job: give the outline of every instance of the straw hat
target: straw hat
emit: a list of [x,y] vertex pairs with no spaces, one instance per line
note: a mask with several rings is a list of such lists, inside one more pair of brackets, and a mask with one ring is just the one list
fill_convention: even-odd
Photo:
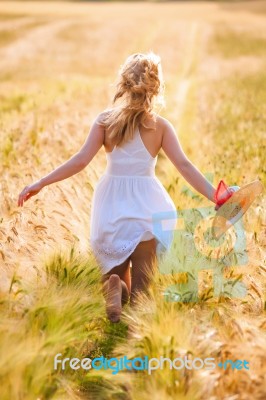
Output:
[[212,231],[213,237],[217,240],[233,225],[241,218],[248,209],[255,199],[263,190],[263,184],[258,180],[256,180],[240,188],[236,191],[233,194],[218,210],[214,218],[212,226]]

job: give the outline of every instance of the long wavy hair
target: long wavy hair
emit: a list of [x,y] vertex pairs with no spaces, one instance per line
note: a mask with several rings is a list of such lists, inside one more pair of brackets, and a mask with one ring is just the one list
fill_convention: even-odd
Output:
[[[124,64],[120,66],[116,88],[116,92],[113,98],[112,103],[113,107],[104,111],[100,123],[108,129],[110,133],[109,137],[114,140],[117,146],[133,138],[136,127],[141,124],[146,128],[145,121],[148,117],[155,121],[156,117],[154,111],[157,108],[164,106],[164,83],[161,65],[161,60],[159,56],[150,51],[148,54],[136,53],[129,56],[126,60]],[[118,106],[116,104],[118,100],[121,102]]]

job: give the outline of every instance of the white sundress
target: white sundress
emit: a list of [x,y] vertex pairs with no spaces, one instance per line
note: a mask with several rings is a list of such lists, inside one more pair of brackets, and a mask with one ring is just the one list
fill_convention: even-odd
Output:
[[158,156],[152,157],[142,140],[139,128],[137,128],[132,139],[125,143],[120,147],[115,146],[112,152],[106,152],[107,165],[104,173],[95,186],[92,199],[90,233],[90,242],[92,250],[103,274],[108,272],[114,267],[124,262],[134,250],[140,241],[150,240],[155,237],[156,241],[156,254],[159,258],[170,248],[173,238],[173,232],[176,226],[177,214],[175,204],[164,187],[155,174],[155,167]]

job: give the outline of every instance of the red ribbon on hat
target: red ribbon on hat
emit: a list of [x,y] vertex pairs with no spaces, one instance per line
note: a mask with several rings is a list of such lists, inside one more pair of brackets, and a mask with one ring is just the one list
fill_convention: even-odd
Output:
[[214,195],[214,199],[216,204],[216,206],[220,207],[222,205],[233,195],[234,191],[234,190],[230,188],[225,184],[223,180],[222,179],[219,183]]

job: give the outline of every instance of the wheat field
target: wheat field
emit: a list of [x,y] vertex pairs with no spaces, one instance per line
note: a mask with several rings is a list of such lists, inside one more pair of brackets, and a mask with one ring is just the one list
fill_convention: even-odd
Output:
[[[243,266],[237,260],[229,265],[177,273],[167,273],[167,269],[179,256],[183,263],[187,256],[186,248],[177,241],[169,257],[156,273],[147,298],[143,295],[135,311],[125,306],[120,324],[112,324],[106,319],[98,266],[90,249],[89,238],[91,199],[95,185],[105,169],[106,161],[103,147],[86,169],[68,179],[46,187],[21,208],[17,206],[18,195],[22,189],[50,172],[77,152],[87,137],[92,122],[98,113],[111,104],[117,70],[129,53],[153,50],[161,56],[166,87],[165,91],[166,107],[160,113],[173,123],[186,154],[216,187],[221,178],[229,185],[243,185],[258,178],[265,185],[266,91],[266,6],[264,1],[236,2],[74,2],[0,1],[0,190],[0,255],[1,271],[0,294],[0,375],[2,400],[86,399],[225,400],[266,399],[265,379],[266,367],[265,307],[266,245],[265,192],[258,197],[243,218],[248,260]],[[226,360],[247,359],[250,363],[250,370],[172,370],[164,368],[147,375],[147,371],[122,371],[115,375],[108,371],[54,370],[53,359],[58,352],[67,357],[127,357],[188,355]],[[155,171],[179,210],[211,206],[210,202],[194,192],[161,151]],[[165,301],[165,288],[186,283],[190,301]],[[230,247],[235,239],[232,230],[227,233],[226,242]],[[225,279],[217,290],[214,283],[217,275]],[[244,296],[236,296],[243,285],[247,288]]]

